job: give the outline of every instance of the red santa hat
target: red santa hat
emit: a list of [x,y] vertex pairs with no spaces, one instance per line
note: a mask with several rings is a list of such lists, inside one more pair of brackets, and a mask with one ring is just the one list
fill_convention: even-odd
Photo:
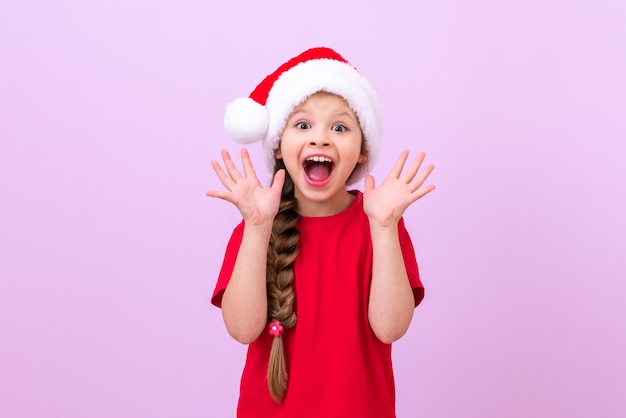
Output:
[[293,58],[280,66],[276,71],[266,77],[249,96],[236,99],[227,105],[224,117],[224,124],[227,131],[234,140],[244,145],[261,140],[266,165],[271,172],[275,164],[275,151],[279,146],[280,137],[293,108],[306,100],[311,95],[321,91],[335,94],[345,99],[348,104],[358,117],[365,142],[368,158],[367,167],[360,167],[360,171],[351,177],[354,182],[361,179],[376,161],[379,153],[382,124],[380,107],[376,93],[366,79],[338,53],[329,48],[321,47],[310,49]]

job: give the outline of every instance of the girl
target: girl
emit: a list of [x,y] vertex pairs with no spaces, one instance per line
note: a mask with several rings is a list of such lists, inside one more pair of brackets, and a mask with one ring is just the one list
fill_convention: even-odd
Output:
[[[241,150],[242,174],[227,151],[221,151],[225,170],[214,160],[211,164],[226,191],[207,191],[208,196],[221,198],[235,205],[244,218],[231,235],[211,303],[221,308],[226,328],[234,339],[249,346],[241,383],[237,415],[241,418],[279,417],[290,418],[395,418],[395,391],[391,359],[391,344],[407,332],[414,310],[424,296],[413,248],[401,217],[408,206],[435,188],[422,185],[434,167],[429,165],[419,172],[424,158],[423,152],[404,170],[409,152],[402,153],[379,188],[368,172],[379,154],[381,129],[380,111],[376,94],[362,75],[334,50],[316,47],[286,62],[259,84],[250,97],[237,99],[227,106],[224,120],[226,129],[237,142],[248,143],[261,139],[267,165],[275,173],[270,187],[263,187],[258,179],[246,149]],[[345,187],[365,177],[364,192]]]

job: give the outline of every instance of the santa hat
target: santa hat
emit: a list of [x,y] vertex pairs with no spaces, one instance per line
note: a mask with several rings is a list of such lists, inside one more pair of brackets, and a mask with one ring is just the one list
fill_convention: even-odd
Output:
[[348,104],[358,117],[365,142],[368,158],[367,167],[360,167],[360,171],[352,176],[353,181],[360,180],[376,161],[379,153],[382,124],[380,107],[376,93],[366,79],[340,55],[332,49],[320,47],[310,49],[286,62],[261,82],[248,97],[241,97],[228,104],[224,116],[224,124],[227,131],[234,140],[244,145],[261,140],[266,165],[271,172],[274,168],[275,162],[274,152],[279,146],[280,137],[293,108],[306,100],[311,95],[321,91],[335,94],[345,99]]

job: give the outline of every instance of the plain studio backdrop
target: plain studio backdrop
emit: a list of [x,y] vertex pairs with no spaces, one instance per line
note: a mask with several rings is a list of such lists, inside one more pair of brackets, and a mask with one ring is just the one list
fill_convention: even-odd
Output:
[[[424,151],[437,168],[431,177],[438,190],[409,208],[405,216],[415,247],[426,294],[407,335],[394,345],[398,418],[618,418],[626,416],[626,221],[626,3],[622,1],[342,1],[208,1],[184,0],[42,1],[1,2],[0,13],[0,416],[10,418],[167,418],[234,417],[245,348],[226,335],[219,310],[209,303],[228,237],[241,217],[232,205],[205,197],[204,190],[221,187],[209,164],[226,147],[237,156],[240,147],[228,138],[221,124],[225,103],[248,93],[281,63],[309,47],[322,45],[336,48],[368,78],[379,93],[384,112],[385,130],[381,158],[373,173],[380,183],[401,150]],[[263,182],[269,180],[257,143],[249,147]],[[328,344],[341,343],[328,323]]]

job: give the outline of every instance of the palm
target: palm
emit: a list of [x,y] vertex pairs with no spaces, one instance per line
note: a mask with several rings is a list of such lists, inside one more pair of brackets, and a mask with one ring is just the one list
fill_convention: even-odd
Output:
[[419,172],[420,167],[425,157],[425,153],[420,153],[404,173],[402,171],[408,156],[408,151],[404,151],[393,166],[388,176],[379,187],[375,187],[374,179],[370,174],[365,178],[364,201],[364,209],[370,221],[381,227],[387,227],[397,224],[407,207],[434,189],[434,185],[422,186],[435,167],[431,164]]
[[280,171],[275,175],[272,187],[263,187],[257,177],[248,153],[244,147],[241,153],[244,175],[239,171],[227,151],[223,149],[222,156],[226,170],[225,172],[217,161],[210,162],[221,182],[228,191],[206,191],[207,195],[225,200],[235,205],[238,209],[245,221],[256,225],[266,222],[273,221],[279,207],[282,188],[284,181],[284,171]]

